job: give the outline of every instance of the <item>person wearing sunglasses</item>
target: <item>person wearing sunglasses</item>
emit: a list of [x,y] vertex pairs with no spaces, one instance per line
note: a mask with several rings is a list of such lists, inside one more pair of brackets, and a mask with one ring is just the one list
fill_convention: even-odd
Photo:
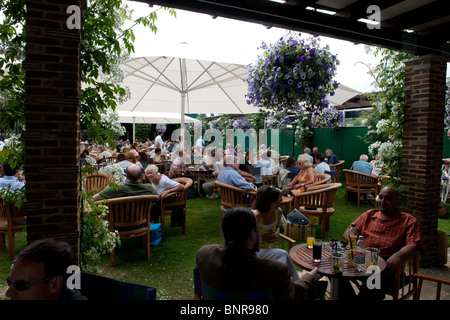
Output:
[[16,257],[10,273],[6,280],[9,287],[5,294],[13,300],[88,300],[76,289],[69,289],[66,284],[69,274],[67,274],[67,268],[73,264],[71,247],[66,242],[59,242],[50,238],[34,241],[19,253]]

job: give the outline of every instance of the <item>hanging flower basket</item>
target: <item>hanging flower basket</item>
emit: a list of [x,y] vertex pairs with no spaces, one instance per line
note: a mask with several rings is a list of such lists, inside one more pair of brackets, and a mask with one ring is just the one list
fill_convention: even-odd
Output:
[[269,112],[267,116],[265,118],[264,122],[266,129],[282,129],[286,128],[288,124],[292,123],[291,117],[283,113],[281,113]]
[[157,132],[162,131],[164,134],[165,132],[167,128],[166,129],[166,124],[156,124],[156,130]]
[[244,117],[241,117],[234,120],[232,126],[233,124],[233,129],[236,130],[241,129],[245,131],[246,130],[250,129],[250,120]]
[[339,129],[339,122],[343,117],[343,113],[333,106],[329,106],[320,110],[316,110],[312,112],[311,119],[311,124],[313,128],[320,128]]
[[282,38],[273,44],[268,45],[264,43],[260,48],[264,50],[255,63],[248,66],[248,75],[246,79],[248,86],[247,103],[275,111],[298,112],[298,107],[302,105],[309,110],[326,107],[325,98],[328,94],[333,95],[338,85],[333,79],[338,61],[336,56],[329,51],[328,45],[322,48],[319,45],[320,40],[316,38],[302,39],[290,36]]

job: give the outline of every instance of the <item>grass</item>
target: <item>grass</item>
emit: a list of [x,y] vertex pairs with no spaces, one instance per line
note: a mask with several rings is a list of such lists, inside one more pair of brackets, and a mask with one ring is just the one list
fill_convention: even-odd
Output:
[[[96,265],[97,273],[110,277],[135,283],[157,287],[157,300],[188,300],[193,299],[193,268],[195,264],[195,256],[197,251],[203,244],[222,243],[220,227],[221,220],[220,215],[220,199],[212,200],[204,198],[188,199],[188,213],[186,235],[181,235],[181,228],[171,228],[169,218],[167,223],[165,239],[157,246],[152,246],[150,261],[145,260],[143,250],[137,247],[134,240],[122,241],[122,246],[117,255],[117,266],[113,268],[109,264],[109,256],[104,256]],[[336,197],[335,212],[330,221],[330,228],[327,232],[324,241],[334,238],[341,239],[343,233],[350,223],[366,210],[374,207],[363,203],[359,209],[354,201],[345,205],[345,188],[341,187],[338,191]],[[0,299],[5,299],[4,293],[7,289],[5,279],[11,267],[11,263],[8,259],[7,251],[0,251]],[[16,253],[26,246],[26,236],[24,232],[16,236]],[[450,234],[450,218],[445,219],[439,219],[438,229]],[[320,233],[320,226],[315,227]],[[450,213],[450,205],[447,206]]]

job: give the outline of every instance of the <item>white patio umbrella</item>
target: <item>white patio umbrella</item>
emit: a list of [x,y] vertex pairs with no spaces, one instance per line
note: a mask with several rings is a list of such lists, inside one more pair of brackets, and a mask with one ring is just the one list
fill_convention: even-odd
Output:
[[118,106],[118,110],[139,111],[157,111],[185,113],[207,113],[240,114],[254,113],[258,112],[258,108],[248,105],[246,101],[247,84],[244,80],[247,76],[247,66],[229,63],[165,56],[153,56],[132,58],[123,63],[121,67],[125,73],[123,84],[131,89],[131,97],[126,102]]
[[[165,123],[174,124],[181,123],[181,113],[148,112],[134,112],[122,110],[117,110],[119,117],[119,123],[133,123],[133,142],[135,139],[135,123],[148,124],[152,124]],[[184,123],[201,123],[201,121],[194,118],[188,116],[184,116]]]
[[[123,84],[129,88],[131,93],[130,99],[117,107],[118,110],[125,110],[135,112],[152,112],[159,111],[186,114],[201,113],[242,114],[257,113],[259,108],[247,104],[247,84],[244,80],[247,76],[247,67],[239,64],[174,57],[162,56],[144,57],[132,58],[123,63],[121,67],[125,73]],[[360,92],[340,84],[333,96],[328,96],[331,105],[340,105],[359,94]]]
[[258,113],[258,108],[248,105],[246,97],[247,85],[244,80],[247,76],[247,67],[243,65],[223,62],[211,61],[180,57],[158,56],[138,57],[132,58],[123,63],[121,67],[125,74],[123,84],[131,90],[130,99],[117,107],[118,110],[125,110],[133,112],[148,112],[161,111],[173,113],[177,112],[181,114],[181,139],[184,140],[184,122],[185,114],[200,113],[211,114],[215,113],[230,114],[241,114]]
[[[134,112],[122,110],[116,110],[119,115],[119,122],[124,123],[132,123],[155,124],[159,123],[174,124],[181,123],[181,113],[150,112]],[[185,123],[189,123],[196,122],[200,123],[201,121],[191,117],[185,115],[184,119]]]

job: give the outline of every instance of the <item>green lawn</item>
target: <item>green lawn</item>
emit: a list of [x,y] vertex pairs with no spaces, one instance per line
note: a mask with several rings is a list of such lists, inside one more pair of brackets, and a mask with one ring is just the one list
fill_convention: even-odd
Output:
[[[193,268],[195,264],[195,254],[201,245],[222,242],[220,227],[221,220],[220,215],[220,199],[212,200],[204,198],[188,199],[187,235],[181,235],[181,228],[171,228],[169,220],[165,239],[160,245],[151,247],[151,254],[150,261],[145,260],[143,250],[138,248],[134,240],[122,241],[122,247],[117,256],[117,266],[113,269],[109,264],[109,256],[104,256],[96,267],[99,274],[136,283],[157,287],[157,299],[180,300],[193,299]],[[330,228],[326,235],[325,241],[334,238],[341,239],[344,231],[353,220],[366,210],[374,208],[368,204],[357,208],[356,202],[349,202],[346,206],[344,196],[346,191],[342,186],[336,195],[335,214],[331,217]],[[0,251],[0,299],[4,298],[6,287],[5,277],[9,274],[11,264],[8,260],[7,251]],[[450,218],[445,219],[439,219],[439,229],[450,234]],[[16,252],[24,248],[26,242],[24,233],[16,236]]]

